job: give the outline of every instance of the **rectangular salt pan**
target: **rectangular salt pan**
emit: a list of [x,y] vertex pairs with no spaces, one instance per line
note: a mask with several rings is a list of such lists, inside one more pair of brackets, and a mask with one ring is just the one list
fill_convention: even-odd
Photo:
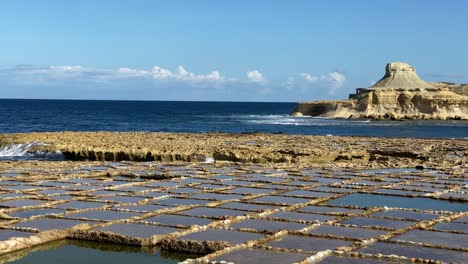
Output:
[[261,234],[246,232],[242,232],[234,230],[216,229],[209,229],[207,230],[190,234],[177,238],[180,240],[184,240],[207,241],[224,241],[233,244],[240,244],[251,240],[255,240],[263,236]]
[[468,235],[462,234],[447,233],[443,232],[427,231],[417,230],[413,230],[400,235],[395,237],[390,240],[397,241],[397,240],[404,241],[409,241],[419,243],[424,243],[445,246],[452,248],[456,248],[460,249],[462,248],[466,248],[468,244]]
[[270,232],[277,232],[283,230],[297,231],[305,228],[309,226],[305,224],[293,222],[274,221],[270,220],[254,219],[249,219],[238,223],[232,224],[230,227],[238,229],[238,228],[251,229],[261,232],[265,231]]
[[183,230],[183,229],[161,226],[149,225],[129,223],[125,223],[123,224],[115,224],[97,229],[97,230],[102,231],[106,231],[115,233],[127,236],[141,238],[146,238],[155,235],[167,234]]
[[416,221],[428,220],[432,220],[437,218],[441,215],[427,213],[417,212],[408,211],[396,210],[392,210],[388,211],[384,211],[373,214],[372,216],[379,217],[389,218],[404,219]]
[[19,223],[14,226],[19,227],[23,227],[34,228],[43,231],[45,230],[64,229],[70,228],[77,225],[82,224],[95,224],[89,222],[77,220],[64,219],[54,218],[38,218],[40,219],[36,219],[24,222]]
[[418,258],[427,259],[438,260],[449,263],[453,262],[458,263],[468,263],[468,253],[460,251],[442,249],[438,249],[420,246],[408,245],[404,245],[393,243],[376,242],[376,243],[365,248],[356,250],[358,252],[369,254],[373,254],[394,255],[404,256],[410,258]]
[[16,207],[33,206],[48,202],[48,201],[41,200],[27,199],[19,199],[17,200],[9,200],[11,201],[0,202],[0,207]]
[[119,203],[136,203],[144,200],[146,199],[142,197],[126,196],[122,196],[118,195],[116,196],[115,196],[99,198],[96,200],[105,201],[109,201]]
[[355,225],[359,227],[380,227],[394,229],[399,229],[407,227],[411,225],[415,224],[415,222],[402,221],[394,220],[380,219],[364,217],[357,217],[351,219],[340,222],[340,224],[348,224]]
[[209,217],[220,218],[244,215],[246,212],[242,211],[226,209],[217,208],[205,207],[199,207],[197,208],[191,209],[179,212],[179,214],[189,215],[194,216],[204,216]]
[[166,225],[174,226],[179,225],[186,226],[188,227],[193,225],[197,225],[201,226],[209,224],[214,221],[213,220],[204,218],[195,217],[179,215],[165,214],[161,214],[163,215],[159,215],[149,218],[143,220],[145,221],[152,222],[161,224]]
[[94,211],[89,211],[77,213],[74,213],[65,215],[66,218],[83,219],[98,220],[107,221],[120,220],[127,219],[140,215],[140,213],[132,212],[111,211],[109,210],[98,210]]
[[297,204],[301,203],[305,203],[310,201],[310,199],[281,196],[265,196],[258,198],[249,201],[251,202],[269,204],[289,205]]
[[299,221],[299,220],[311,222],[317,221],[322,222],[328,221],[334,219],[333,217],[324,215],[307,213],[292,212],[288,211],[283,211],[285,212],[280,212],[269,215],[268,218],[279,219],[294,221]]
[[383,195],[379,195],[365,194],[360,193],[358,194],[353,194],[349,195],[329,201],[328,204],[333,205],[346,205],[351,206],[351,205],[363,207],[382,207],[387,206],[387,207],[410,208],[425,210],[431,209],[433,210],[462,211],[468,211],[468,204],[466,203],[452,202],[444,200],[439,200],[428,198],[416,198],[400,197]]
[[71,201],[69,202],[68,202],[56,205],[55,207],[65,209],[92,209],[101,208],[105,206],[110,206],[110,205],[103,203],[94,202],[76,201]]
[[56,214],[61,214],[65,213],[65,210],[50,208],[52,209],[46,209],[39,209],[25,210],[13,212],[9,213],[9,216],[13,217],[22,218],[27,218],[35,216],[47,215]]
[[304,251],[312,252],[316,252],[326,250],[333,250],[339,247],[345,246],[349,246],[353,244],[353,242],[341,240],[333,239],[329,239],[313,237],[301,236],[288,235],[288,236],[280,238],[271,242],[270,242],[265,245],[279,248],[294,249],[300,249]]
[[278,252],[272,251],[263,250],[255,249],[246,249],[232,252],[226,254],[215,258],[213,261],[218,261],[220,264],[222,260],[224,264],[225,263],[248,264],[256,263],[260,264],[275,263],[297,263],[301,261],[306,259],[309,255],[297,253]]
[[315,213],[320,213],[339,214],[351,214],[351,213],[355,214],[359,213],[364,212],[364,210],[358,209],[352,209],[337,207],[316,206],[315,206],[311,205],[312,206],[307,206],[299,209],[296,211],[300,212]]
[[356,239],[367,239],[374,238],[387,233],[387,231],[378,230],[374,230],[361,228],[356,228],[337,226],[333,226],[323,225],[319,227],[310,231],[310,234],[326,235],[330,235],[338,237],[342,237]]
[[259,212],[271,209],[278,208],[277,206],[265,205],[258,204],[254,204],[235,202],[231,202],[219,206],[217,207],[222,207],[224,208],[241,210],[250,211],[255,211]]
[[35,233],[31,233],[16,231],[14,230],[0,229],[0,241],[4,241],[14,237],[27,237],[35,235]]

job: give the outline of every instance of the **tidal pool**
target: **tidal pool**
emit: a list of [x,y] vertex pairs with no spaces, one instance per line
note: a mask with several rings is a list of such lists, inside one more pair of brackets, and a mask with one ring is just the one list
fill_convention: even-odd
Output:
[[177,263],[188,258],[196,258],[197,256],[162,251],[158,248],[143,248],[112,244],[108,244],[85,241],[63,240],[61,241],[53,242],[26,250],[18,251],[6,254],[0,256],[0,263],[35,264],[61,263],[74,264],[95,264],[110,263],[117,264],[140,263],[138,264],[151,263],[168,264]]

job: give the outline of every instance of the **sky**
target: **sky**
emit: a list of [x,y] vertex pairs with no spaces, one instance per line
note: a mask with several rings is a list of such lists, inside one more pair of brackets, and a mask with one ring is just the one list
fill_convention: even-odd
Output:
[[308,101],[345,98],[358,87],[368,87],[383,76],[386,63],[394,61],[407,62],[416,68],[418,74],[426,81],[448,81],[458,83],[468,83],[468,0],[395,0],[391,1],[361,0],[176,0],[98,0],[0,0],[0,98],[85,99],[233,101]]

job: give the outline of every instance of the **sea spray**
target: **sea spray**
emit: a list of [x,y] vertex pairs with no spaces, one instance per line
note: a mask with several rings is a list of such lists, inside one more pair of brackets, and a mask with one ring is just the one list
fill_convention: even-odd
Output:
[[29,142],[31,143],[17,144],[10,145],[0,148],[0,157],[17,157],[26,155],[31,148],[40,144],[37,142]]
[[47,144],[36,142],[29,142],[27,143],[17,144],[13,144],[0,147],[0,160],[6,160],[13,159],[11,160],[26,159],[30,159],[53,160],[62,160],[64,155],[59,151],[51,151],[53,152],[45,151],[32,151],[33,148],[37,146],[43,146]]

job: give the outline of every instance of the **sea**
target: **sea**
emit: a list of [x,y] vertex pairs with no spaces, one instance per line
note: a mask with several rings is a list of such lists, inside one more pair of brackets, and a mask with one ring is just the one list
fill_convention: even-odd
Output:
[[0,133],[40,132],[51,131],[136,131],[159,132],[189,132],[193,133],[210,132],[241,133],[259,132],[276,134],[280,133],[288,134],[341,136],[413,137],[418,138],[468,138],[468,121],[377,121],[365,119],[348,120],[313,117],[296,117],[289,115],[294,109],[296,103],[256,102],[200,102],[178,101],[120,101],[98,100],[37,100],[15,99],[0,99]]

